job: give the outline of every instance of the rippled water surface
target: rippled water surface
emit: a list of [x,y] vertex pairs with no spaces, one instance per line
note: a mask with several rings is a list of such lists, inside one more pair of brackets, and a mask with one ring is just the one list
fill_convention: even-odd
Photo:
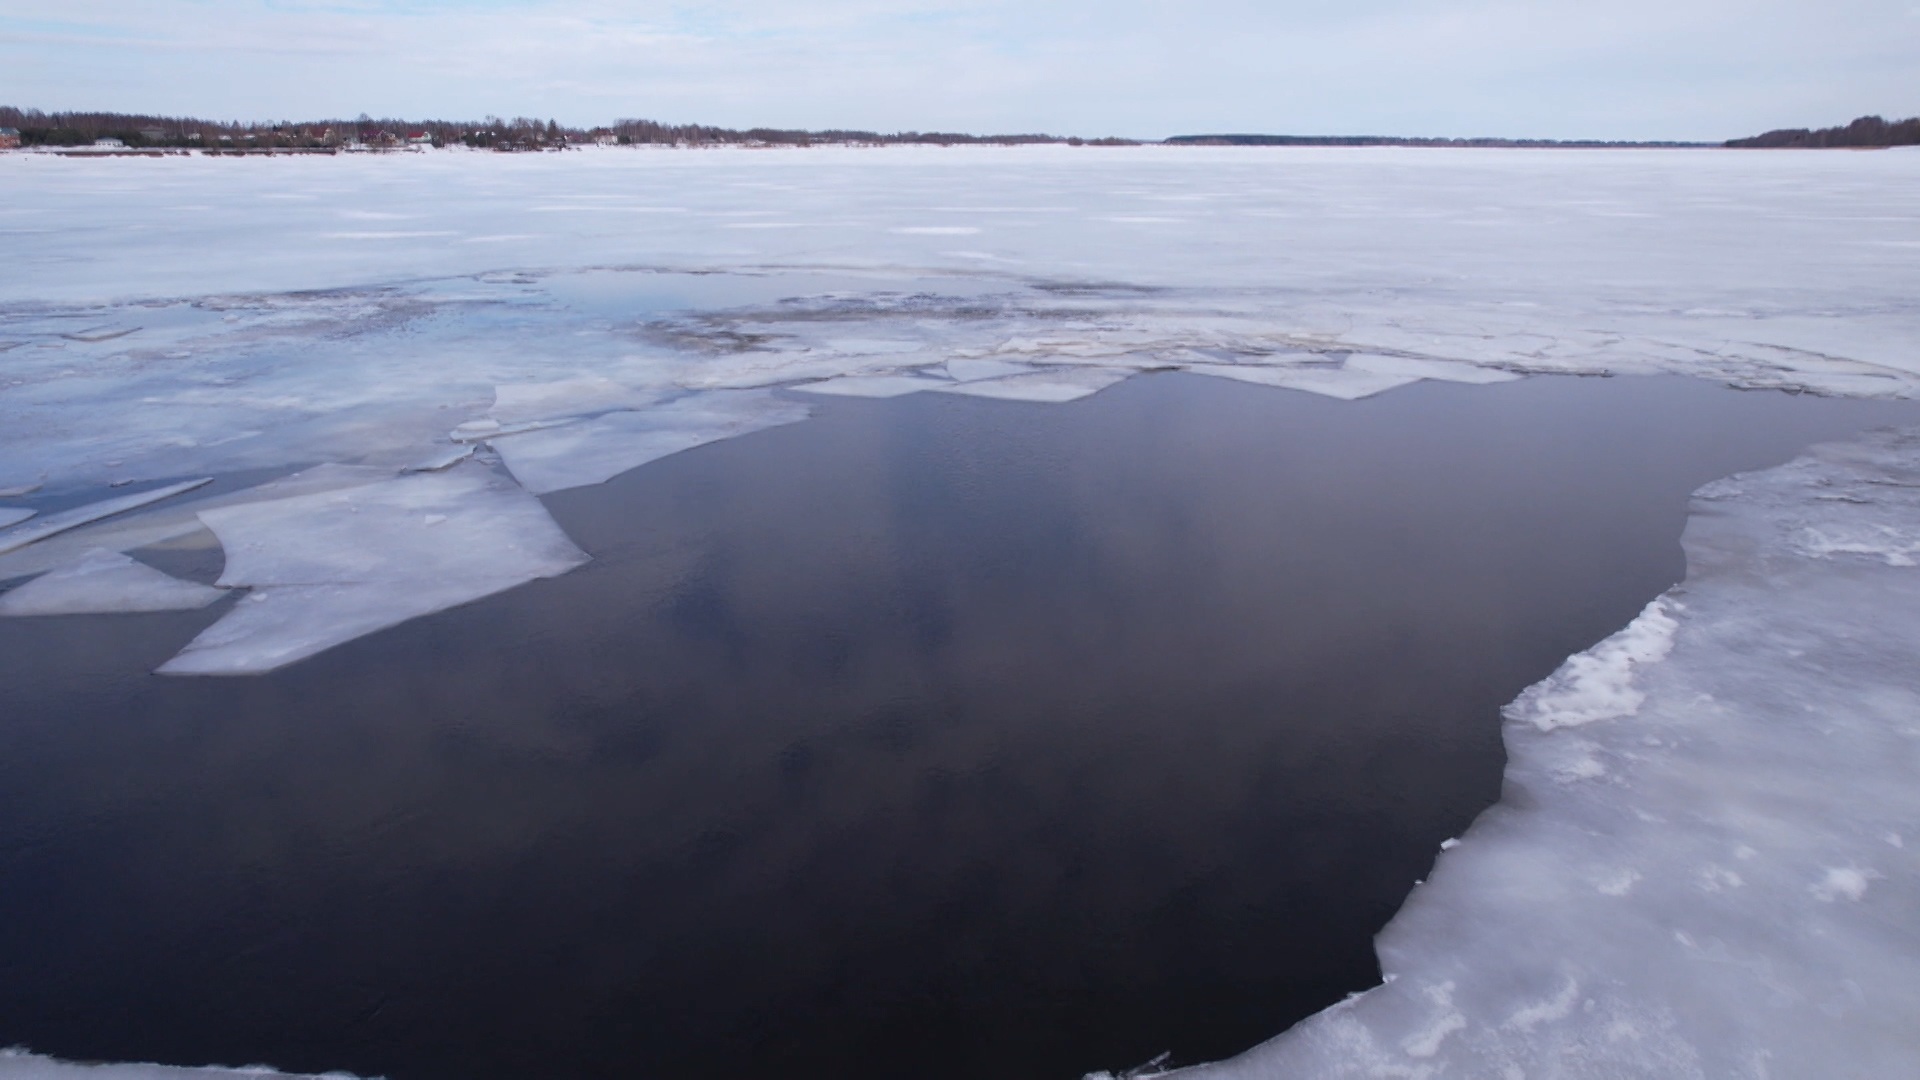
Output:
[[[595,561],[581,570],[377,634],[265,677],[169,680],[147,674],[222,612],[0,621],[0,1040],[67,1057],[343,1069],[402,1078],[1052,1076],[1233,1053],[1379,978],[1369,944],[1434,854],[1500,793],[1499,705],[1614,628],[1683,573],[1678,538],[1692,487],[1879,423],[1920,420],[1914,406],[1732,391],[1678,379],[1535,379],[1484,388],[1424,383],[1354,403],[1182,375],[1156,375],[1053,408],[932,394],[821,403],[815,420],[695,450],[544,502]],[[210,581],[218,553],[147,552],[156,566]]]

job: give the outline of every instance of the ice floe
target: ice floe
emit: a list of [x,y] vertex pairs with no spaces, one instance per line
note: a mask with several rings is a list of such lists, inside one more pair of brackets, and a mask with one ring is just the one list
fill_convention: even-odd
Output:
[[96,548],[75,561],[0,595],[0,616],[93,614],[191,610],[204,607],[225,595],[222,590],[177,578],[116,552]]
[[211,478],[180,482],[133,494],[108,499],[47,515],[0,533],[0,556],[100,520],[143,507],[195,489],[211,482]]
[[[1920,819],[1920,691],[1912,677],[1920,647],[1920,571],[1898,557],[1920,529],[1920,432],[1819,448],[1786,466],[1716,482],[1699,491],[1685,535],[1687,580],[1624,629],[1566,665],[1508,707],[1504,798],[1439,856],[1433,873],[1376,941],[1387,983],[1314,1016],[1239,1058],[1178,1073],[1196,1079],[1391,1077],[1883,1077],[1911,1075],[1920,1059],[1920,937],[1920,855],[1896,841]],[[1853,543],[1808,543],[1808,533],[1881,539]]]
[[782,400],[765,391],[716,391],[688,395],[644,411],[615,412],[558,428],[498,438],[491,443],[512,473],[528,491],[539,494],[599,483],[644,464],[701,445],[803,420],[809,415],[805,404]]
[[1193,373],[1309,392],[1345,400],[1356,400],[1418,381],[1418,376],[1354,369],[1341,366],[1272,366],[1245,364],[1194,364],[1187,367]]
[[956,382],[936,387],[943,392],[1005,400],[1055,404],[1073,401],[1090,395],[1126,379],[1136,373],[1125,369],[1076,367],[1051,369],[964,382]]
[[278,499],[369,484],[393,475],[391,471],[375,467],[323,464],[247,488],[218,495],[151,504],[108,518],[96,520],[0,556],[0,580],[43,573],[71,563],[96,547],[121,552],[178,542],[198,534],[208,535],[197,513],[205,509]]
[[468,464],[442,472],[414,474],[338,490],[204,510],[198,516],[219,539],[227,558],[218,584],[227,588],[250,587],[250,594],[158,670],[167,674],[241,674],[267,671],[400,622],[490,595],[530,580],[562,574],[587,560],[534,497],[481,466]]
[[849,376],[796,385],[792,389],[806,393],[836,396],[887,398],[939,388],[949,384],[944,381],[912,375],[883,375],[879,376]]
[[36,511],[30,508],[0,507],[0,530],[19,523],[35,516]]

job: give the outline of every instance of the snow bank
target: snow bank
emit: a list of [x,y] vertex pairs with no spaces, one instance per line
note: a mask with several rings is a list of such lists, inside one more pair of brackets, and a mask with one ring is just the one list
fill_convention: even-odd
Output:
[[1914,926],[1920,891],[1920,571],[1905,554],[1920,536],[1920,432],[1820,448],[1791,464],[1703,487],[1686,531],[1687,580],[1624,629],[1526,692],[1507,710],[1504,798],[1438,856],[1434,870],[1376,942],[1387,980],[1233,1060],[1178,1073],[1199,1080],[1266,1078],[1894,1077],[1920,1070],[1920,941]]

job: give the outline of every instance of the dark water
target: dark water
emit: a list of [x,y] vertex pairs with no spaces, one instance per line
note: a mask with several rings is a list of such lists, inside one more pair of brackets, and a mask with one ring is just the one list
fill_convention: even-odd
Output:
[[1499,794],[1498,707],[1573,652],[1614,630],[1684,571],[1677,542],[1689,490],[1712,477],[1786,460],[1806,443],[1920,415],[1911,407],[1734,392],[1676,379],[1540,380],[1483,388],[1419,385],[1355,404],[1186,376],[1149,376],[1069,406],[1043,407],[941,396],[822,403],[818,420],[678,456],[548,504],[596,561],[581,571],[373,636],[266,678],[170,681],[145,674],[219,613],[0,621],[0,1040],[70,1057],[337,1068],[404,1079],[562,1077],[1070,1077],[1171,1052],[1186,1061],[1234,1053],[1378,978],[1369,942],[1448,838]]

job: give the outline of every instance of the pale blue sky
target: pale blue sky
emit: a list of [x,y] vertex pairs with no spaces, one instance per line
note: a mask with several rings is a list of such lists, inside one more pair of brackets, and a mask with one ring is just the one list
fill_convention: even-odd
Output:
[[1717,139],[1779,126],[1826,126],[1863,113],[1920,114],[1920,0],[1531,0],[1186,0],[1177,4],[1121,0],[731,0],[703,3],[590,0],[106,0],[0,0],[0,101],[25,107],[149,111],[251,121],[370,114],[464,118],[527,113],[585,125],[626,116],[744,126],[1021,131],[1148,137],[1209,131]]

